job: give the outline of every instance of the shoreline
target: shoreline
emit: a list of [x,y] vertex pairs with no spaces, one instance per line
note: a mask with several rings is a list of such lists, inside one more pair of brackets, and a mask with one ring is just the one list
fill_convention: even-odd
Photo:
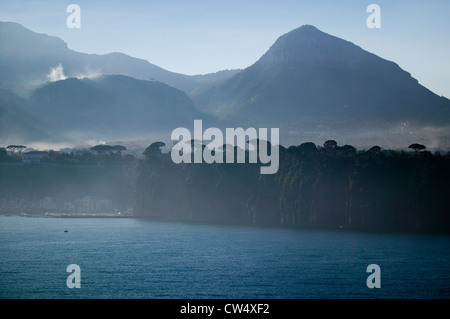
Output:
[[49,212],[43,213],[31,213],[4,211],[6,212],[0,211],[0,215],[7,216],[31,217],[42,218],[132,218],[137,216],[127,214],[115,213],[47,213]]
[[450,236],[450,233],[445,231],[431,230],[390,229],[374,228],[358,228],[324,225],[303,225],[269,224],[234,223],[190,220],[157,216],[139,216],[126,214],[108,213],[96,213],[92,214],[82,213],[64,213],[58,214],[54,213],[44,214],[34,214],[20,213],[4,212],[0,211],[0,216],[13,216],[33,218],[75,218],[109,218],[130,219],[132,218],[157,222],[180,223],[184,223],[194,225],[234,226],[253,227],[260,227],[275,228],[289,230],[318,230],[340,232],[374,233],[389,234],[439,235]]

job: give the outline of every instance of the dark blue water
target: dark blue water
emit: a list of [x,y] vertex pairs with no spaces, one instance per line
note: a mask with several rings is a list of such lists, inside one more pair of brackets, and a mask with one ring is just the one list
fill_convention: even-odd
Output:
[[[154,222],[140,219],[110,218],[28,218],[16,216],[0,216],[0,298],[450,298],[450,236],[374,233],[286,229]],[[369,289],[365,283],[369,274],[365,271],[369,264],[379,264],[381,271],[381,289]],[[69,289],[65,282],[70,274],[65,271],[69,264],[78,264],[81,269],[81,288]]]

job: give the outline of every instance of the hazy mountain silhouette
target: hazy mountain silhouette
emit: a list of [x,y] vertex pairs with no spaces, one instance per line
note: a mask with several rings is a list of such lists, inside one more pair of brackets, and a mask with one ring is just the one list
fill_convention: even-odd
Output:
[[81,78],[104,74],[120,74],[144,80],[156,80],[187,92],[198,89],[204,85],[235,74],[238,70],[230,70],[212,74],[192,76],[167,71],[145,60],[132,57],[125,54],[116,52],[102,55],[80,53],[69,49],[64,41],[59,38],[33,32],[15,22],[0,22],[0,70],[0,83],[5,87],[20,91],[29,86],[38,85],[49,80],[58,80],[50,78],[51,72],[61,66],[60,70],[65,77],[74,77]]
[[192,125],[194,119],[200,116],[186,93],[160,82],[140,80],[121,75],[107,75],[92,79],[81,79],[71,78],[46,84],[34,92],[28,101],[30,114],[42,120],[53,135],[67,134],[99,136],[106,138],[122,138],[159,132],[169,132],[179,126]]
[[242,125],[275,126],[290,130],[299,134],[303,131],[315,131],[366,128],[379,128],[383,130],[392,125],[396,125],[400,131],[400,125],[406,125],[410,127],[444,125],[450,123],[450,101],[433,93],[424,87],[396,64],[372,54],[349,42],[327,34],[310,25],[305,25],[280,37],[264,55],[254,64],[224,82],[196,95],[194,99],[200,110]]
[[9,141],[19,144],[32,139],[36,140],[37,139],[50,141],[52,140],[51,136],[46,133],[45,127],[38,118],[35,117],[28,112],[29,108],[28,101],[6,89],[0,89],[0,140],[5,143]]
[[[279,127],[283,145],[310,141],[321,143],[329,138],[360,147],[378,144],[391,147],[401,147],[416,142],[432,146],[449,147],[450,101],[431,92],[397,65],[364,50],[354,44],[322,32],[313,26],[305,25],[280,37],[258,61],[244,70],[229,70],[201,76],[188,76],[167,71],[144,60],[117,53],[101,55],[80,53],[70,50],[65,42],[58,38],[33,32],[16,23],[0,21],[0,88],[7,89],[2,91],[0,108],[1,122],[10,124],[1,128],[0,136],[18,136],[23,129],[23,136],[48,139],[73,137],[85,140],[86,136],[129,137],[161,131],[167,139],[174,128],[181,126],[190,127],[194,118],[210,121],[214,118],[218,127]],[[28,100],[16,96],[11,91],[26,96]],[[9,118],[17,118],[13,125]]]

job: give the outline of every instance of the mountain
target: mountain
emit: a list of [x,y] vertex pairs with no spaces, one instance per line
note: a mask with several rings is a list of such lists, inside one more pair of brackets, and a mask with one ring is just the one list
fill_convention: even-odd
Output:
[[149,140],[148,135],[157,133],[167,141],[175,127],[191,127],[193,119],[202,119],[205,126],[232,127],[280,127],[280,141],[285,146],[309,141],[322,144],[325,140],[334,139],[340,144],[351,144],[357,147],[379,146],[398,148],[414,143],[426,144],[429,148],[450,148],[450,101],[431,92],[395,63],[376,56],[352,43],[323,32],[312,26],[306,25],[281,36],[259,60],[245,70],[228,70],[206,75],[191,76],[170,72],[148,62],[119,53],[101,55],[80,53],[69,49],[64,41],[56,37],[35,33],[16,23],[0,21],[0,104],[0,140],[14,142],[40,139],[45,141],[131,139],[145,136],[145,144]]
[[[289,133],[297,137],[340,138],[347,132],[356,144],[369,135],[380,136],[379,141],[388,144],[388,140],[393,138],[393,133],[401,135],[405,138],[420,138],[425,132],[424,127],[443,127],[450,123],[450,100],[438,96],[418,83],[419,82],[393,62],[385,60],[349,42],[325,33],[310,25],[305,25],[280,37],[256,63],[223,82],[195,95],[194,100],[201,111],[244,126],[280,127],[285,135]],[[389,131],[382,139],[380,135]]]
[[121,75],[105,75],[92,79],[82,79],[70,78],[45,84],[34,92],[29,98],[27,113],[43,122],[49,135],[56,137],[60,136],[63,140],[84,137],[84,139],[124,139],[164,132],[168,134],[176,127],[191,125],[199,115],[191,99],[183,92],[160,82],[140,80]]
[[162,82],[186,92],[194,91],[206,84],[235,74],[238,70],[229,70],[214,74],[190,76],[172,72],[163,69],[145,60],[132,57],[122,53],[115,52],[102,55],[80,53],[69,49],[64,41],[59,38],[33,32],[15,22],[0,22],[0,70],[0,86],[21,92],[50,80],[59,80],[71,77],[81,78],[104,74],[119,74],[145,80],[154,80]]
[[28,106],[28,101],[17,95],[7,89],[0,89],[0,140],[3,144],[1,146],[5,147],[5,143],[10,142],[16,144],[21,144],[32,139],[38,139],[50,141],[51,137],[45,133],[44,127],[39,119],[33,116],[27,112]]
[[[56,37],[35,33],[16,23],[8,22],[0,22],[0,139],[2,144],[44,142],[56,143],[83,144],[87,141],[110,140],[131,140],[142,139],[144,144],[150,139],[168,139],[172,130],[177,127],[192,126],[193,120],[200,117],[199,113],[185,91],[203,89],[220,82],[238,71],[227,70],[205,75],[188,76],[167,71],[144,60],[131,57],[121,53],[113,53],[102,55],[81,53],[70,50],[64,41]],[[201,116],[204,120],[208,121],[208,116]]]

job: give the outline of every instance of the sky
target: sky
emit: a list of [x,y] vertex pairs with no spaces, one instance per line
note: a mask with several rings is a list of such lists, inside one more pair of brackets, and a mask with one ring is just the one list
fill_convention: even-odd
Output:
[[[239,0],[112,0],[108,1],[90,0],[48,0],[44,1],[0,0],[0,21],[11,21],[19,23],[35,32],[57,36],[64,40],[70,49],[85,53],[103,54],[113,52],[122,52],[131,56],[144,59],[167,70],[190,75],[211,73],[226,69],[243,69],[253,64],[268,50],[278,37],[305,24],[313,25],[325,32],[352,42],[360,47],[381,57],[396,63],[434,93],[450,98],[450,1],[446,0],[314,0],[303,1],[299,0]],[[68,28],[66,21],[70,14],[66,12],[67,5],[74,3],[80,6],[80,28]],[[369,28],[366,22],[371,13],[366,10],[370,4],[377,4],[380,9],[380,28]]]

